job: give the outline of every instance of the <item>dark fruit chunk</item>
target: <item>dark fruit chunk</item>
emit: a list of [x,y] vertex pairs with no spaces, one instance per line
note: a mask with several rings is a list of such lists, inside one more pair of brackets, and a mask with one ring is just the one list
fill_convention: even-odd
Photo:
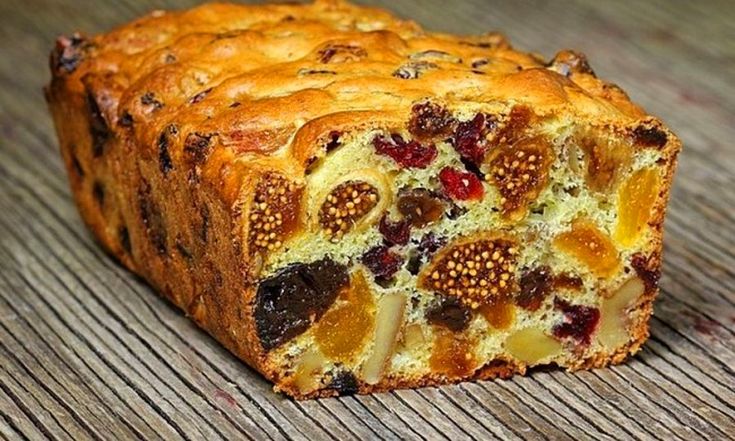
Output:
[[128,229],[125,225],[118,228],[118,236],[120,244],[124,251],[129,254],[131,251],[131,243]]
[[382,136],[378,136],[373,140],[373,144],[377,152],[382,155],[389,156],[402,167],[407,168],[426,168],[437,156],[438,152],[435,146],[432,144],[424,146],[417,141],[406,142],[399,134],[393,134],[389,139]]
[[86,51],[91,45],[84,37],[75,32],[71,37],[61,36],[57,38],[55,47],[51,54],[51,65],[53,70],[69,73],[74,72],[83,58]]
[[377,246],[372,248],[363,255],[361,259],[362,263],[371,271],[377,280],[388,280],[398,271],[403,263],[403,258],[385,246]]
[[403,245],[407,244],[410,236],[411,225],[408,220],[402,220],[397,222],[393,222],[388,219],[387,215],[384,215],[381,219],[379,226],[379,231],[383,236],[386,243],[390,245]]
[[332,44],[323,49],[318,52],[320,63],[340,63],[358,61],[366,57],[367,53],[365,49],[359,46],[354,45]]
[[359,390],[359,385],[355,375],[351,372],[342,370],[338,372],[333,378],[328,388],[337,391],[339,395],[351,395],[356,394]]
[[488,119],[485,115],[480,113],[475,116],[472,120],[464,122],[458,124],[451,141],[453,146],[463,159],[468,160],[473,163],[478,164],[482,162],[487,150],[487,146],[485,141],[485,137],[488,132],[494,130],[496,125],[496,121]]
[[548,266],[541,266],[532,270],[528,270],[523,273],[521,277],[520,284],[521,291],[516,300],[516,304],[521,307],[530,311],[536,311],[541,305],[546,297],[550,294],[552,287],[552,280],[551,271]]
[[432,232],[427,232],[421,239],[417,247],[412,254],[409,260],[407,268],[411,274],[415,275],[419,273],[420,269],[424,262],[428,261],[438,250],[446,244],[446,238],[438,237]]
[[285,268],[273,276],[262,281],[258,288],[255,301],[254,314],[258,336],[264,349],[268,351],[305,332],[313,322],[318,321],[334,302],[340,290],[349,284],[349,276],[346,267],[326,258],[309,264],[294,264]]
[[414,136],[420,139],[429,139],[435,137],[447,135],[451,132],[454,120],[448,110],[441,106],[434,103],[426,102],[417,104],[412,107],[412,115],[409,124],[409,132]]
[[565,338],[569,337],[586,346],[590,344],[592,334],[594,333],[600,320],[600,312],[598,308],[580,305],[573,305],[562,299],[556,298],[553,306],[564,314],[564,318],[562,322],[554,326],[552,330],[554,336],[558,338]]
[[667,136],[665,132],[656,127],[637,126],[633,132],[635,143],[644,146],[662,147],[668,142]]
[[176,126],[172,124],[167,127],[160,135],[158,140],[159,160],[159,167],[164,176],[174,168],[170,154],[169,149],[170,140],[169,142],[169,136],[175,136],[178,132]]
[[337,131],[330,131],[328,140],[329,139],[325,146],[326,153],[328,153],[332,151],[341,146],[341,132]]
[[460,332],[466,329],[472,318],[472,313],[469,307],[465,306],[457,297],[443,296],[439,296],[437,303],[428,309],[425,314],[427,321],[431,324],[445,327],[454,332]]
[[421,228],[441,218],[444,213],[445,205],[439,198],[427,189],[419,188],[403,192],[399,196],[397,204],[398,210],[411,225],[417,228]]
[[165,255],[167,251],[167,231],[163,215],[158,205],[153,199],[150,184],[143,180],[141,186],[138,191],[138,204],[143,224],[148,237],[157,253],[161,255]]
[[453,199],[460,200],[475,200],[482,199],[484,193],[484,189],[481,182],[474,173],[467,172],[463,172],[450,167],[446,167],[441,170],[439,177],[445,193]]
[[104,148],[107,142],[112,136],[107,123],[100,109],[100,107],[94,95],[91,91],[87,91],[86,98],[88,113],[88,117],[89,129],[92,142],[92,147],[93,157],[100,157],[104,151]]
[[635,253],[631,259],[631,264],[640,278],[644,283],[648,291],[654,290],[658,285],[661,273],[660,268],[660,255],[654,254],[648,257],[641,253]]
[[95,181],[93,185],[92,193],[95,200],[99,207],[102,208],[104,205],[105,195],[105,191],[104,186],[100,181]]

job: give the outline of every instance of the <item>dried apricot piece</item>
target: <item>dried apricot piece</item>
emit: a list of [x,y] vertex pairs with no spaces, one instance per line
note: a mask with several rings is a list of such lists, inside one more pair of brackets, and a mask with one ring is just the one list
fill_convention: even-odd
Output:
[[572,224],[571,230],[558,235],[553,241],[555,247],[585,264],[596,276],[606,278],[611,276],[618,269],[619,263],[618,252],[609,237],[590,221],[585,219],[577,219]]
[[380,196],[377,189],[368,183],[360,181],[348,181],[342,183],[333,189],[326,197],[319,211],[319,221],[322,228],[332,241],[337,241],[353,228],[355,224],[374,208],[378,203]]
[[505,296],[491,302],[481,305],[478,309],[479,311],[493,328],[500,330],[508,329],[515,322],[515,307]]
[[471,373],[476,365],[474,354],[474,346],[471,340],[463,335],[455,333],[442,327],[434,327],[435,336],[432,353],[429,362],[431,368],[433,372],[443,374],[449,377],[460,377],[465,376]]
[[373,295],[362,272],[357,271],[353,276],[350,286],[342,290],[335,305],[328,311],[314,327],[314,338],[322,353],[333,360],[345,362],[349,361],[362,350],[373,331],[375,311]]
[[659,192],[659,175],[655,169],[649,168],[636,171],[627,181],[623,183],[618,191],[618,219],[614,237],[616,241],[625,247],[633,245],[649,221],[652,209]]
[[554,157],[552,148],[547,139],[540,136],[529,138],[523,138],[512,144],[503,144],[492,150],[488,156],[489,168],[488,180],[496,186],[501,196],[500,202],[503,214],[507,217],[513,217],[524,212],[526,207],[535,199],[547,184],[549,169]]

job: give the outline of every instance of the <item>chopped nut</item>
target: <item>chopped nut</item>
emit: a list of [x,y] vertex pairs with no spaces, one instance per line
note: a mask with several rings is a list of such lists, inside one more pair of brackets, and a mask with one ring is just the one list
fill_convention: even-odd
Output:
[[374,348],[372,353],[362,366],[362,375],[365,382],[369,384],[375,384],[379,382],[381,378],[387,362],[394,351],[398,335],[403,323],[406,300],[402,294],[386,294],[380,300],[378,306],[378,311],[376,319],[375,340]]
[[306,393],[312,391],[318,387],[319,383],[318,379],[321,372],[327,361],[323,355],[318,350],[312,349],[301,356],[298,362],[298,366],[293,378],[294,383],[301,393]]
[[511,335],[506,339],[505,346],[506,350],[515,358],[526,363],[533,364],[551,359],[560,353],[562,349],[561,343],[549,336],[545,334],[543,330],[539,328],[532,327],[517,331]]
[[403,330],[401,334],[401,338],[400,342],[403,349],[411,350],[424,344],[426,340],[423,331],[421,324],[414,323],[406,326]]
[[645,290],[645,285],[641,279],[637,277],[632,277],[625,282],[608,298],[602,299],[600,327],[598,333],[598,338],[601,344],[606,347],[611,349],[616,348],[626,343],[630,338],[629,332],[627,328],[627,320],[626,310],[633,302],[641,297]]

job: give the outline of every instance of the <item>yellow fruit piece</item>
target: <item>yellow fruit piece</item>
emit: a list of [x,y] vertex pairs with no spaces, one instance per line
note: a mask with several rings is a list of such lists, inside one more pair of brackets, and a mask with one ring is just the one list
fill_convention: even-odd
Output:
[[559,354],[562,349],[562,345],[555,339],[547,335],[540,328],[526,328],[516,332],[508,337],[505,343],[505,348],[512,356],[520,361],[527,363],[532,364],[551,358]]
[[582,262],[597,276],[606,278],[614,274],[619,265],[618,252],[609,237],[595,226],[591,221],[579,219],[573,222],[571,230],[557,236],[553,242],[556,248]]
[[492,302],[481,305],[478,309],[480,313],[484,316],[490,325],[494,328],[500,330],[508,329],[512,325],[515,320],[515,308],[511,302],[505,298],[503,298]]
[[336,361],[348,362],[362,350],[373,331],[375,310],[373,295],[361,271],[352,276],[352,282],[349,287],[342,291],[337,304],[326,313],[314,327],[314,338],[322,353],[327,357]]
[[473,350],[472,342],[466,337],[443,328],[439,327],[435,327],[435,336],[432,353],[429,361],[432,371],[436,373],[441,373],[450,377],[461,377],[470,374],[476,365]]
[[618,221],[614,236],[615,240],[623,246],[628,247],[632,246],[638,238],[648,223],[652,209],[659,192],[659,175],[655,169],[649,168],[636,171],[620,188],[618,192]]
[[642,296],[645,290],[645,286],[641,279],[634,277],[625,282],[622,286],[615,291],[611,297],[603,299],[601,309],[601,321],[599,330],[597,336],[600,342],[604,346],[611,349],[616,348],[626,343],[630,338],[627,326],[627,320],[626,310],[634,301]]

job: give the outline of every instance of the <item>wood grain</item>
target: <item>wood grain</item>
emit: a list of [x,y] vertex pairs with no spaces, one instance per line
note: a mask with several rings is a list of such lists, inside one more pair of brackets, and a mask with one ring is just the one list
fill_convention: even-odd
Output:
[[666,225],[665,267],[649,342],[638,356],[620,367],[570,374],[554,370],[538,371],[525,378],[298,403],[272,393],[268,384],[101,251],[85,230],[73,204],[40,88],[48,79],[47,56],[55,35],[79,29],[89,33],[101,32],[155,8],[185,7],[193,1],[133,0],[115,1],[7,0],[0,4],[0,260],[0,437],[10,439],[187,439],[621,439],[708,440],[731,439],[735,436],[735,254],[735,152],[735,7],[731,1],[596,2],[592,1],[374,1],[435,30],[464,33],[502,30],[519,49],[533,49],[547,57],[563,47],[586,52],[599,76],[616,81],[638,102],[668,123],[685,142]]

